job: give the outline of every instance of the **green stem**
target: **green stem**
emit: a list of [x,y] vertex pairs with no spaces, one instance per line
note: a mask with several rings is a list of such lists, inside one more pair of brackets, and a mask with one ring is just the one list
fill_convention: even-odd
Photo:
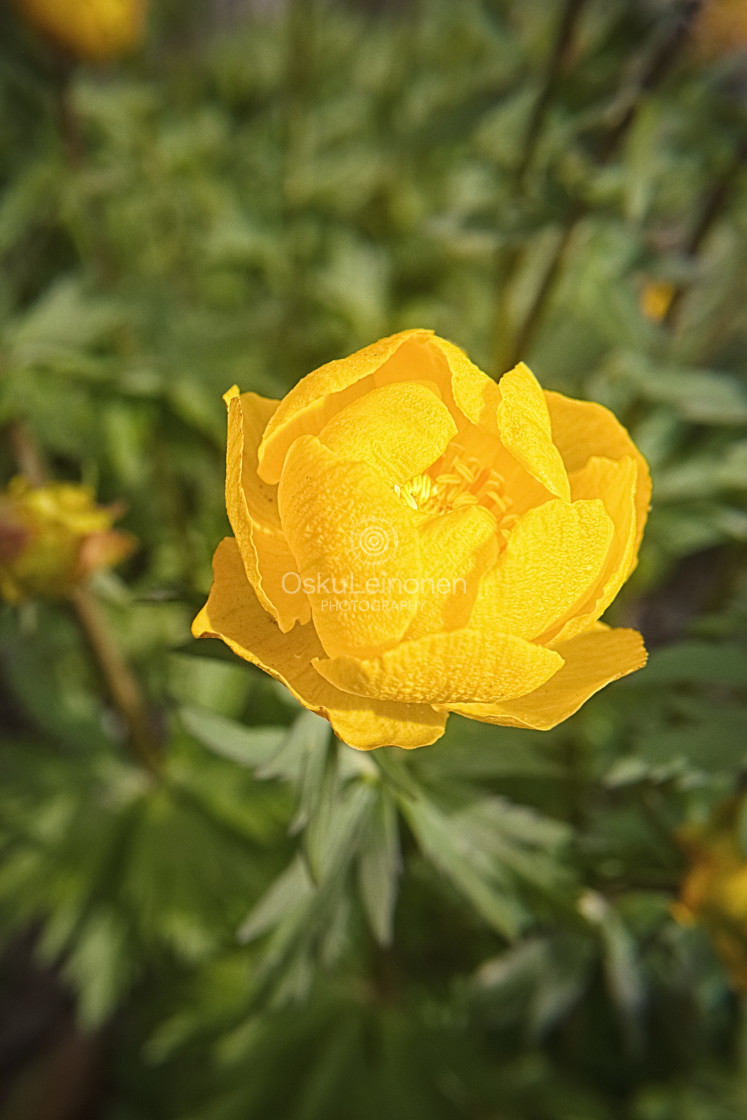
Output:
[[[747,161],[747,140],[743,140],[723,174],[713,182],[703,196],[698,216],[683,249],[685,255],[693,259],[698,255],[706,238],[722,213],[731,196],[734,187]],[[663,321],[670,329],[675,326],[687,288],[685,284],[680,284],[676,288]]]
[[[598,158],[599,165],[603,166],[615,155],[634,121],[644,94],[654,89],[668,73],[686,39],[691,24],[703,0],[688,0],[669,32],[662,40],[630,91],[625,110],[603,139]],[[522,323],[516,332],[510,346],[506,348],[505,368],[509,368],[526,355],[534,340],[541,324],[566,259],[573,234],[578,224],[589,211],[588,203],[577,199],[571,206],[565,220],[564,226],[554,252],[539,283],[533,300]]]
[[[546,116],[567,58],[569,48],[586,0],[568,0],[559,22],[543,82],[530,116],[519,162],[515,171],[514,196],[521,193],[529,169],[533,161]],[[512,332],[507,295],[510,290],[522,258],[522,249],[516,245],[497,251],[494,268],[496,279],[495,290],[492,355],[493,373],[498,376],[515,363],[512,359],[518,347],[510,344]]]
[[109,629],[100,606],[89,590],[82,586],[74,591],[71,597],[71,605],[74,617],[84,637],[113,704],[127,727],[129,741],[133,752],[139,763],[155,777],[160,773],[160,766],[158,749],[138,682],[122,654]]
[[511,349],[508,353],[506,368],[512,368],[527,353],[541,323],[547,304],[556,284],[568,255],[574,233],[583,211],[579,207],[574,209],[563,227],[550,260],[538,286],[523,322],[515,333]]
[[534,105],[530,118],[520,160],[516,170],[516,188],[520,190],[533,159],[547,111],[552,101],[560,75],[566,63],[569,49],[580,16],[587,0],[567,0],[559,22],[557,32],[545,74],[545,78]]

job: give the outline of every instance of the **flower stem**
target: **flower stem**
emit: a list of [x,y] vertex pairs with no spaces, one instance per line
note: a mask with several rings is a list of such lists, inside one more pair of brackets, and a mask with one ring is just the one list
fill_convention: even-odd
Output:
[[[159,771],[159,750],[150,722],[139,684],[112,635],[97,600],[88,588],[82,585],[73,592],[70,602],[73,616],[85,640],[112,702],[127,729],[129,742],[134,756],[150,773],[156,775]],[[49,477],[43,454],[30,431],[20,420],[10,424],[10,442],[18,467],[35,487],[43,486]]]
[[[747,140],[743,140],[722,175],[713,182],[703,196],[699,212],[690,234],[683,248],[684,255],[694,259],[698,254],[703,243],[720,216],[731,195],[736,182],[747,161]],[[676,287],[663,321],[671,330],[675,327],[680,308],[687,291],[687,285],[681,284]]]
[[530,118],[520,160],[516,170],[516,189],[520,190],[533,159],[546,114],[552,100],[561,73],[566,62],[569,49],[580,16],[587,0],[567,0],[559,22],[557,32],[545,74],[545,78],[534,105]]
[[[523,321],[511,337],[505,329],[505,312],[500,310],[495,349],[497,368],[509,368],[526,355],[535,338],[565,262],[576,227],[589,211],[588,201],[578,199],[570,206],[554,251],[540,280],[533,299]],[[654,89],[668,73],[686,39],[690,27],[702,4],[702,0],[686,0],[667,35],[663,37],[636,81],[632,83],[624,108],[614,125],[609,128],[601,143],[597,162],[603,167],[616,153],[635,119],[643,95]],[[515,250],[498,295],[498,302],[503,308],[508,283],[519,267],[521,254]],[[503,337],[511,339],[507,344]]]
[[70,599],[73,615],[83,635],[113,704],[127,727],[129,741],[134,755],[144,768],[154,775],[158,775],[160,770],[158,751],[139,685],[109,629],[100,606],[88,588],[82,586],[75,589]]
[[[586,0],[568,0],[560,19],[543,81],[531,113],[518,165],[515,170],[514,196],[520,195],[523,189],[527,173],[533,161],[547,112],[568,54],[570,44]],[[515,362],[511,360],[518,347],[510,342],[512,333],[507,297],[522,258],[522,250],[518,245],[497,250],[494,270],[496,275],[495,312],[493,327],[493,373],[498,377]]]

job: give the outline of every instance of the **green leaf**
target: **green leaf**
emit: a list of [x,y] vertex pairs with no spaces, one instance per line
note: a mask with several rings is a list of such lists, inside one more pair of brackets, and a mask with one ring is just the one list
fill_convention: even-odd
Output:
[[473,905],[485,921],[505,937],[511,939],[515,938],[524,924],[526,916],[515,895],[509,879],[497,861],[484,851],[482,844],[484,831],[482,827],[475,828],[469,817],[457,822],[444,814],[424,794],[415,801],[402,801],[402,809],[414,833],[422,853]]
[[364,907],[372,932],[380,944],[389,945],[392,939],[394,914],[401,863],[396,803],[386,791],[381,789],[374,805],[361,840],[358,864],[358,883]]
[[278,754],[287,735],[285,729],[277,727],[248,727],[204,709],[182,707],[179,711],[179,718],[184,729],[204,746],[220,756],[253,770],[265,766]]
[[649,729],[640,737],[639,752],[649,767],[685,768],[708,773],[717,773],[725,769],[737,769],[743,767],[745,760],[745,706],[721,702],[717,705],[711,701],[704,700],[687,703],[683,700],[678,705],[686,721],[674,726],[665,725]]
[[282,875],[278,877],[249,914],[240,927],[237,935],[240,941],[249,942],[268,933],[281,923],[304,909],[314,892],[314,885],[310,877],[304,861],[297,856]]
[[705,684],[719,684],[735,687],[745,687],[747,683],[747,650],[734,644],[720,644],[696,640],[686,640],[653,651],[638,684],[644,688],[686,683]]
[[296,719],[290,729],[285,732],[280,748],[274,758],[267,761],[257,772],[257,777],[261,779],[277,778],[298,781],[304,780],[310,797],[317,781],[321,780],[325,764],[326,750],[331,732],[329,723],[321,717],[310,711],[302,711]]
[[56,360],[68,353],[82,351],[108,337],[122,322],[124,311],[112,301],[85,294],[79,277],[71,276],[59,280],[51,286],[21,320],[9,329],[6,342],[12,363],[22,367],[45,363]]
[[121,1000],[131,980],[135,963],[127,937],[127,931],[121,916],[116,914],[113,909],[98,908],[87,917],[79,930],[66,958],[63,971],[76,993],[76,1011],[82,1026],[92,1030],[101,1026],[112,1014]]
[[747,423],[747,388],[734,376],[727,372],[670,367],[650,363],[641,355],[630,354],[620,358],[615,368],[633,384],[645,399],[668,404],[682,419],[702,424],[732,426]]

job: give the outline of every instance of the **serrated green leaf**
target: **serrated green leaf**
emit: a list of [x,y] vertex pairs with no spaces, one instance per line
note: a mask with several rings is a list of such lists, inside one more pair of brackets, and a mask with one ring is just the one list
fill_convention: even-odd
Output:
[[382,789],[374,805],[361,840],[358,862],[358,883],[365,910],[372,932],[381,945],[389,945],[392,939],[394,912],[401,866],[400,848],[396,802]]
[[461,828],[435,806],[424,794],[418,800],[402,802],[402,810],[412,829],[422,853],[474,906],[487,923],[508,939],[516,938],[525,921],[525,914],[516,897],[509,880],[496,860],[487,855],[480,845],[482,829],[478,829],[476,834],[469,821],[463,821]]

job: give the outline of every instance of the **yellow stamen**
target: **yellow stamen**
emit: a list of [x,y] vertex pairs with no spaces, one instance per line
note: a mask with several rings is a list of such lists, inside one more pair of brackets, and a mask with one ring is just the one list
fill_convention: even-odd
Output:
[[[452,443],[442,457],[428,471],[394,487],[395,493],[412,509],[424,513],[442,513],[476,504],[482,505],[503,528],[508,524],[506,513],[511,504],[505,493],[505,482],[501,475],[489,465],[482,464],[475,458],[465,456],[463,447]],[[512,523],[517,519],[512,517]]]

